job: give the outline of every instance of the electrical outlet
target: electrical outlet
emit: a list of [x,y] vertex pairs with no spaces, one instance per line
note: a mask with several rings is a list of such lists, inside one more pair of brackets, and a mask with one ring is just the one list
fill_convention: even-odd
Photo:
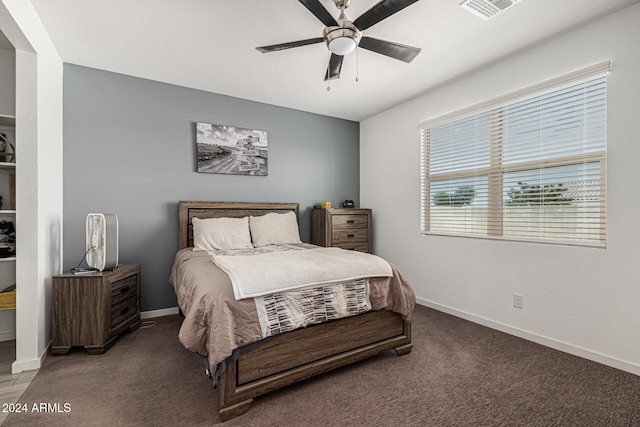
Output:
[[521,309],[523,308],[523,297],[522,295],[514,294],[513,297],[513,307]]

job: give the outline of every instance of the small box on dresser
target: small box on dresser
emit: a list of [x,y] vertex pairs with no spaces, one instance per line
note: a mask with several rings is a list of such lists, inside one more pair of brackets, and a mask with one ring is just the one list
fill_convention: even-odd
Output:
[[372,213],[371,209],[359,208],[333,208],[329,209],[312,209],[312,243],[320,246],[331,247],[336,247],[370,253],[372,252]]
[[140,265],[136,264],[120,265],[116,270],[99,273],[75,275],[71,273],[54,276],[52,286],[52,353],[58,355],[67,354],[72,346],[82,346],[91,354],[101,354],[108,350],[119,334],[128,329],[132,331],[140,326],[139,290],[140,286]]

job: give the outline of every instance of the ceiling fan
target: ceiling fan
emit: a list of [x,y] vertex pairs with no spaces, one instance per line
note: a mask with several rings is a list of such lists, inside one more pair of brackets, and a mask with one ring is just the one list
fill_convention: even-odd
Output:
[[350,4],[352,0],[332,0],[341,13],[336,20],[318,0],[298,0],[326,26],[323,31],[323,36],[314,38],[260,47],[255,47],[259,51],[265,53],[325,42],[331,54],[324,80],[339,79],[344,56],[352,52],[359,47],[409,63],[422,49],[362,35],[363,31],[419,0],[382,0],[353,21],[349,20],[345,14],[345,10]]

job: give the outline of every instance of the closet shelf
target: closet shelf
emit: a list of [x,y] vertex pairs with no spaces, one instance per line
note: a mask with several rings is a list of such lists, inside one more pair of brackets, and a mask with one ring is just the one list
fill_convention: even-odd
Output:
[[2,172],[15,173],[16,165],[15,163],[7,162],[0,162],[0,172]]

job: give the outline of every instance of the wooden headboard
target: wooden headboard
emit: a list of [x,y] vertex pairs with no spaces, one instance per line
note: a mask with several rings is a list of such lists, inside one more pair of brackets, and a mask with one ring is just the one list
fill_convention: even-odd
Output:
[[240,218],[246,216],[260,216],[271,212],[282,213],[293,211],[298,218],[299,212],[299,205],[296,203],[264,203],[258,202],[254,203],[240,202],[221,202],[179,201],[179,248],[193,247],[193,241],[192,218],[207,218],[230,217]]

